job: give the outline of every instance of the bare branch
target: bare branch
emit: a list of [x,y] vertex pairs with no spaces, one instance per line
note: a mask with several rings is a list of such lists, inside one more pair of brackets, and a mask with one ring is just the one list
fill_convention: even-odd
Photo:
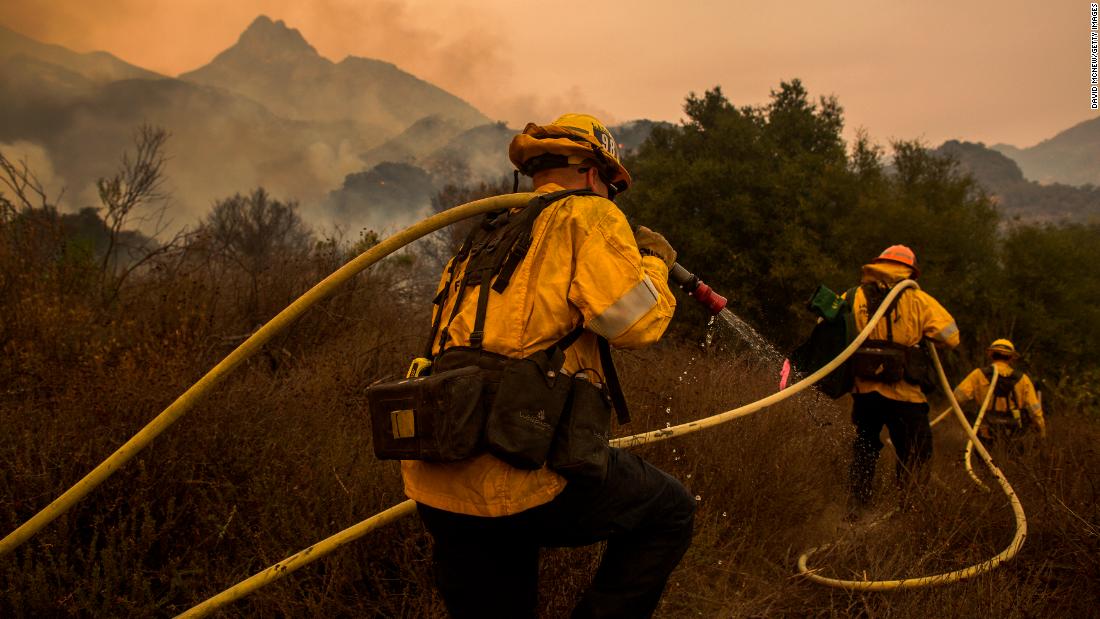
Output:
[[31,169],[25,159],[14,162],[0,152],[0,181],[14,197],[14,203],[0,191],[0,198],[6,211],[10,209],[14,211],[38,208],[45,208],[49,206],[46,191],[37,177]]
[[167,196],[162,190],[164,179],[164,167],[168,159],[163,149],[169,136],[167,130],[143,123],[134,136],[135,152],[132,159],[129,152],[123,153],[118,171],[111,177],[98,179],[96,183],[101,203],[105,209],[103,219],[109,231],[107,247],[102,259],[101,270],[106,278],[118,245],[120,236],[135,209],[141,205],[163,201]]

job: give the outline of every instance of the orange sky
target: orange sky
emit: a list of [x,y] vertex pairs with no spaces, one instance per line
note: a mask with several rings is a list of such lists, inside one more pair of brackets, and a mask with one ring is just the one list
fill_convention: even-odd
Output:
[[878,143],[897,138],[921,138],[933,145],[950,138],[1029,145],[1098,114],[1088,109],[1088,3],[1083,0],[971,0],[788,2],[694,0],[579,3],[514,0],[171,0],[6,0],[0,3],[0,23],[29,36],[80,51],[106,50],[134,64],[172,75],[201,66],[232,43],[258,13],[286,21],[327,57],[336,61],[349,54],[385,59],[468,100],[490,116],[517,126],[529,120],[547,121],[562,110],[591,110],[610,123],[643,117],[678,121],[684,96],[719,84],[736,104],[762,103],[780,80],[800,77],[813,95],[835,94],[845,108],[849,134],[863,126]]

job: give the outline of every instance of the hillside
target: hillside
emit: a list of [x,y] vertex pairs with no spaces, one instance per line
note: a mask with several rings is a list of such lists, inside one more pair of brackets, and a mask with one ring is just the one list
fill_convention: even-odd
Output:
[[1056,135],[1033,146],[1021,149],[1007,144],[995,144],[991,148],[1017,161],[1027,178],[1042,183],[1059,183],[1071,185],[1091,184],[1100,186],[1100,117],[1083,122],[1061,132]]
[[1021,166],[1001,152],[988,148],[983,144],[951,140],[942,145],[935,151],[956,158],[963,169],[971,173],[981,186],[997,198],[998,207],[1006,218],[1030,222],[1088,222],[1100,219],[1100,188],[1089,186],[1080,187],[1059,183],[1042,184],[1026,178]]
[[261,103],[278,115],[289,119],[327,122],[345,120],[355,123],[360,131],[376,132],[385,136],[396,134],[421,118],[433,115],[456,121],[466,128],[489,120],[469,104],[437,87],[401,70],[389,63],[366,58],[348,57],[337,63],[321,57],[296,29],[289,28],[283,21],[273,21],[265,16],[259,16],[241,35],[237,43],[221,53],[210,64],[179,76],[183,80],[226,89]]
[[123,79],[144,78],[156,78],[161,76],[151,71],[129,64],[106,52],[76,53],[61,46],[42,43],[24,36],[0,25],[0,62],[19,57],[54,66],[82,77],[93,83],[100,84]]
[[[215,200],[261,185],[280,198],[297,200],[319,217],[314,223],[327,226],[336,223],[320,209],[329,192],[340,188],[346,176],[364,172],[380,161],[422,156],[442,147],[458,132],[489,122],[480,112],[458,98],[391,65],[370,59],[349,57],[337,64],[321,57],[295,29],[261,16],[242,34],[238,42],[205,66],[176,79],[160,76],[103,53],[80,54],[0,28],[0,98],[6,105],[0,120],[0,144],[17,160],[26,148],[43,150],[57,182],[66,187],[66,208],[74,210],[97,203],[95,180],[112,172],[138,126],[148,122],[168,130],[168,188],[174,199],[170,216],[178,226],[189,225],[203,215]],[[358,156],[403,133],[407,139],[372,162],[363,162]]]
[[426,156],[445,145],[453,138],[462,132],[465,128],[459,121],[437,115],[431,115],[418,120],[399,134],[380,145],[361,154],[360,158],[365,165],[372,166],[384,162],[409,163]]
[[[69,96],[57,95],[55,73],[24,72],[15,80],[12,72],[0,72],[0,99],[16,101],[0,118],[0,142],[28,141],[46,148],[59,175],[67,182],[69,199],[77,208],[95,203],[94,179],[110,174],[139,124],[147,122],[164,127],[170,132],[168,177],[177,201],[176,217],[186,222],[202,214],[215,199],[261,184],[278,194],[308,198],[319,195],[327,185],[339,183],[341,176],[330,144],[339,144],[348,132],[347,125],[296,122],[280,118],[261,105],[231,93],[172,79],[129,79],[96,86],[85,84]],[[43,92],[42,96],[29,101],[26,92]]]
[[431,202],[435,192],[431,177],[423,169],[404,163],[383,162],[366,171],[348,175],[339,189],[330,192],[322,205],[327,217],[351,233],[352,238],[364,231],[391,232],[395,229],[412,224],[430,214]]

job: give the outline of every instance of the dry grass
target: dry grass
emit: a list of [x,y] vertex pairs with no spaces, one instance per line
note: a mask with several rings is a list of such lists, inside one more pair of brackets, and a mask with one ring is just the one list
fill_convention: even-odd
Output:
[[[304,547],[403,499],[396,465],[372,458],[362,390],[373,380],[400,372],[422,343],[426,295],[421,288],[398,289],[407,273],[392,269],[373,274],[300,321],[99,489],[0,563],[0,617],[173,615]],[[1012,539],[1012,515],[1001,495],[978,492],[961,469],[962,433],[947,424],[937,429],[935,476],[916,510],[862,532],[840,525],[852,431],[842,404],[805,396],[716,429],[640,448],[645,456],[683,481],[700,497],[695,541],[672,580],[657,614],[670,617],[877,616],[1087,616],[1100,602],[1099,422],[1093,412],[1067,411],[1052,419],[1049,443],[998,456],[1028,511],[1029,535],[1021,555],[993,573],[950,586],[905,592],[862,594],[822,588],[795,575],[797,557],[809,546],[838,541],[811,561],[829,575],[893,578],[955,569],[994,555]],[[232,279],[210,279],[165,268],[127,289],[119,305],[102,309],[28,283],[21,298],[3,300],[9,312],[0,385],[0,529],[6,534],[91,469],[214,364],[248,329],[231,297]],[[429,539],[414,517],[379,531],[230,607],[226,616],[441,616],[442,608],[429,580]],[[773,390],[772,372],[719,338],[710,348],[667,342],[646,351],[623,353],[620,366],[635,413],[630,433],[713,414],[753,400]],[[594,571],[599,548],[545,552],[541,597],[546,617],[564,616]],[[305,265],[268,282],[265,310],[269,315],[322,271],[324,265]],[[879,502],[892,505],[892,455],[887,447],[881,460]]]

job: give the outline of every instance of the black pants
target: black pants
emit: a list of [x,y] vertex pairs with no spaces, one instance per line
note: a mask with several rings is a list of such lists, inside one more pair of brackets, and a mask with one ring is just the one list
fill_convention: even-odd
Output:
[[865,505],[871,501],[876,464],[883,444],[879,437],[882,427],[886,426],[898,457],[896,468],[896,479],[899,486],[906,491],[910,484],[921,480],[921,470],[932,454],[932,438],[928,415],[929,408],[927,404],[898,401],[887,398],[876,392],[862,394],[853,394],[852,420],[856,429],[849,479],[851,496],[856,503]]
[[608,540],[596,577],[574,611],[574,617],[649,617],[657,605],[668,578],[690,545],[696,501],[680,482],[630,452],[612,449],[605,483],[572,480],[552,502],[510,516],[490,518],[451,513],[419,504],[419,514],[434,540],[433,564],[436,583],[453,618],[511,618],[535,617],[537,605],[538,556],[540,547],[577,547]]

